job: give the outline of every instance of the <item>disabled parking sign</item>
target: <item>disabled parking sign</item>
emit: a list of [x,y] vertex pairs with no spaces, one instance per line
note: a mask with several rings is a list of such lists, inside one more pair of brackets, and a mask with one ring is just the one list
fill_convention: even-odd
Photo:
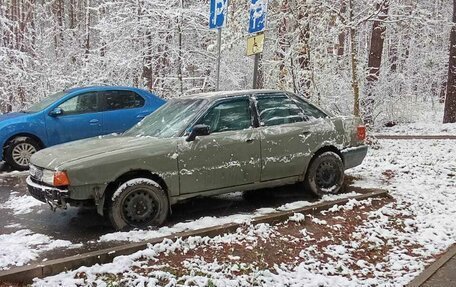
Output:
[[249,28],[248,32],[252,34],[255,33],[259,33],[264,31],[266,26],[266,22],[267,10],[268,0],[251,0],[249,14]]
[[228,0],[210,0],[210,7],[209,28],[212,29],[218,29],[222,28],[226,26],[227,17],[228,5]]

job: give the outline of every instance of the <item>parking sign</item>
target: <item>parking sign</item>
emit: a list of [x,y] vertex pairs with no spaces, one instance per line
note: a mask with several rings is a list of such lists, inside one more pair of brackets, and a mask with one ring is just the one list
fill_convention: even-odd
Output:
[[251,1],[249,15],[249,33],[259,33],[264,31],[266,26],[266,22],[267,8],[268,0],[249,0]]
[[217,29],[222,28],[226,26],[227,13],[228,9],[228,0],[210,0],[210,7],[209,28],[212,29]]

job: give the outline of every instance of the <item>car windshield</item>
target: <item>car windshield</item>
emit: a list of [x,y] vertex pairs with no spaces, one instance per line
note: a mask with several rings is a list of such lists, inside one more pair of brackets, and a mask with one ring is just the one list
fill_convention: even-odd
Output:
[[25,111],[25,112],[30,113],[35,113],[41,111],[46,108],[50,106],[51,104],[60,99],[68,93],[66,91],[62,91],[51,95],[34,104],[26,110]]
[[126,136],[146,136],[162,138],[167,138],[179,136],[180,133],[186,128],[197,113],[202,109],[206,102],[205,100],[187,99],[180,99],[176,100],[172,100],[150,115],[124,134]]

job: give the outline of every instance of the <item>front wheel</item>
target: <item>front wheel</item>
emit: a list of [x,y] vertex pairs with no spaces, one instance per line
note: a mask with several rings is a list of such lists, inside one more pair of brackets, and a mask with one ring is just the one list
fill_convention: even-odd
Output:
[[114,193],[110,200],[108,216],[114,228],[118,230],[123,230],[133,228],[145,228],[149,226],[161,226],[168,217],[169,208],[169,204],[167,196],[164,190],[155,182],[149,179],[143,178],[139,178],[128,181],[120,186]]
[[31,138],[27,137],[17,137],[9,142],[6,146],[5,151],[5,160],[13,169],[20,170],[25,170],[29,168],[30,158],[35,153],[40,149],[40,145],[36,141]]
[[310,191],[319,197],[328,194],[337,194],[341,190],[344,180],[344,165],[340,156],[333,152],[324,152],[312,160],[307,170],[307,174],[304,182],[306,190]]

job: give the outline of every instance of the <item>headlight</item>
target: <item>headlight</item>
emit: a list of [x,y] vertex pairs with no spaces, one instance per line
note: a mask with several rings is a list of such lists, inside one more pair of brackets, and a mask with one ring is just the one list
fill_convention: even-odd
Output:
[[64,171],[55,171],[53,179],[53,185],[57,187],[63,186],[67,186],[70,184],[68,176],[66,172]]
[[43,182],[49,185],[53,185],[54,183],[54,171],[48,170],[43,170],[43,174],[41,180]]

